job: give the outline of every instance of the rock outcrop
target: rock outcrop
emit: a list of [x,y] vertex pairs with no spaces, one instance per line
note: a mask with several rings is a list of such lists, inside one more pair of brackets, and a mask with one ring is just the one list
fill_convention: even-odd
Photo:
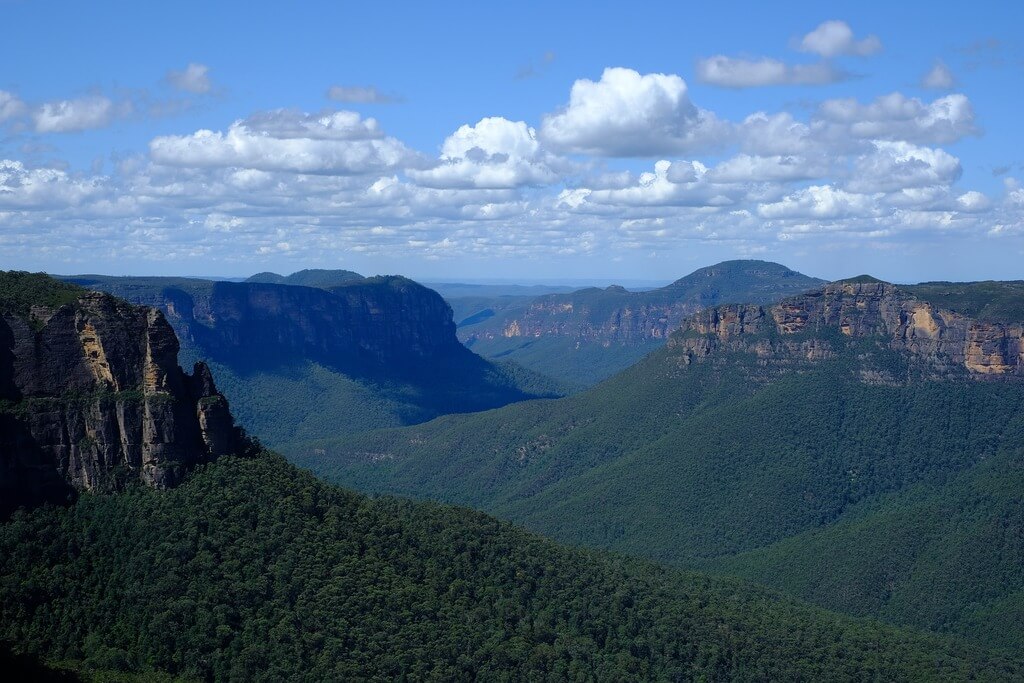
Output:
[[832,357],[844,340],[875,340],[880,348],[904,353],[932,376],[965,372],[973,377],[1024,376],[1024,324],[1017,322],[981,322],[962,314],[938,308],[891,284],[875,281],[856,280],[831,283],[818,290],[784,300],[772,306],[730,305],[704,310],[687,320],[669,342],[670,347],[680,352],[686,362],[701,361],[724,351],[750,352],[766,358],[800,358],[811,361]]
[[132,305],[103,293],[87,292],[75,302],[52,309],[34,306],[29,316],[9,312],[0,317],[0,515],[20,505],[66,500],[79,491],[113,491],[137,481],[160,489],[178,484],[190,468],[223,454],[241,451],[247,441],[234,424],[225,399],[217,390],[206,366],[198,363],[190,376],[177,365],[178,339],[160,311]]

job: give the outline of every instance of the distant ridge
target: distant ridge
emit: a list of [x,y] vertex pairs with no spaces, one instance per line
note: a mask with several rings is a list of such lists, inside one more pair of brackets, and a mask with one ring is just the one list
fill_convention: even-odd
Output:
[[304,269],[286,276],[271,272],[264,272],[258,273],[246,279],[245,282],[256,283],[266,283],[295,285],[328,289],[338,286],[361,281],[367,279],[359,273],[346,270],[314,269]]
[[759,260],[730,260],[699,269],[663,287],[644,291],[630,291],[620,286],[584,288],[570,293],[554,293],[523,301],[520,305],[499,310],[482,304],[479,310],[461,309],[459,337],[476,352],[487,357],[509,359],[568,384],[583,387],[591,385],[634,363],[647,353],[662,345],[686,317],[707,307],[728,303],[767,303],[820,286],[825,281],[804,275],[781,264]]

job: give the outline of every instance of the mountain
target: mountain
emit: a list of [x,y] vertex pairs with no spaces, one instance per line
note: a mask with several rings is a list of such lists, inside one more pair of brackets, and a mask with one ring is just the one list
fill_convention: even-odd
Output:
[[514,366],[489,362],[468,351],[457,338],[450,308],[438,294],[412,281],[398,276],[363,278],[344,271],[303,271],[282,280],[319,282],[328,288],[275,283],[214,281],[184,278],[127,278],[77,275],[66,280],[81,286],[106,291],[128,300],[161,309],[182,342],[183,357],[208,362],[240,420],[264,442],[287,451],[290,444],[378,427],[417,423],[446,413],[482,410],[533,397],[559,394],[552,382]]
[[370,492],[432,498],[481,508],[560,540],[632,553],[681,565],[736,573],[834,608],[969,637],[1011,649],[1024,643],[1018,605],[1024,586],[1021,489],[1013,486],[1024,460],[1024,326],[1020,321],[984,321],[941,307],[942,291],[926,296],[866,277],[831,284],[772,305],[740,304],[708,308],[685,321],[666,346],[594,389],[565,399],[524,403],[478,415],[445,417],[417,427],[366,434],[344,442],[324,441],[297,459],[332,480]]
[[247,278],[245,282],[256,283],[287,284],[328,289],[365,280],[364,276],[352,271],[342,270],[306,269],[284,276],[271,272],[262,272]]
[[1022,660],[967,644],[836,616],[733,581],[668,570],[628,558],[563,547],[476,512],[439,505],[363,497],[322,483],[276,457],[266,454],[252,458],[221,458],[191,474],[182,485],[167,491],[140,488],[118,495],[85,495],[73,507],[45,507],[19,514],[0,527],[0,639],[21,656],[78,663],[78,669],[133,673],[146,680],[160,673],[195,680],[412,680],[512,679],[527,680],[1015,680],[1024,674]]
[[119,490],[136,481],[159,489],[177,484],[190,469],[217,456],[245,450],[245,437],[236,429],[224,398],[217,390],[207,367],[199,362],[190,376],[177,365],[178,343],[170,326],[159,311],[133,306],[106,294],[90,292],[38,274],[0,272],[0,516],[21,505],[70,499],[79,492]]
[[553,293],[503,308],[489,307],[465,316],[458,335],[470,348],[486,357],[513,360],[528,368],[555,378],[570,386],[589,386],[627,367],[663,344],[684,318],[704,308],[730,302],[766,303],[819,286],[823,281],[800,274],[776,263],[752,260],[726,261],[698,270],[662,288],[636,292],[617,286],[584,289],[567,294]]

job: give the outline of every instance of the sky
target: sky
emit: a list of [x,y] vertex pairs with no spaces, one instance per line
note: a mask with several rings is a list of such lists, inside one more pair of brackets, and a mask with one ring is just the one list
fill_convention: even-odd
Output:
[[420,279],[669,281],[723,259],[759,257],[829,280],[868,272],[889,281],[1024,279],[1024,43],[1024,2],[840,2],[450,3],[152,3],[0,1],[0,268],[69,273],[244,276],[255,272],[326,268],[406,275]]

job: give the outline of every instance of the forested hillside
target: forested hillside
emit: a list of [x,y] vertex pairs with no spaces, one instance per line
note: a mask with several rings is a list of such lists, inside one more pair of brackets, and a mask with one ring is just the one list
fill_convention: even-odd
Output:
[[498,678],[540,680],[840,680],[1012,680],[1024,674],[1020,661],[973,646],[832,615],[732,581],[675,572],[635,560],[563,547],[476,512],[438,505],[368,498],[326,485],[269,454],[252,459],[227,458],[204,467],[176,490],[162,492],[141,488],[111,497],[87,495],[71,508],[48,507],[20,513],[0,528],[0,638],[17,651],[52,660],[76,660],[86,669],[167,673],[195,679],[234,680],[354,680]]
[[[882,283],[861,279],[766,308],[737,306],[711,310],[675,336],[669,346],[589,392],[566,399],[522,404],[479,415],[446,417],[412,429],[383,431],[345,442],[320,442],[306,449],[302,462],[334,480],[366,490],[437,499],[480,507],[560,540],[613,549],[682,565],[715,567],[759,580],[833,607],[1015,647],[1024,635],[1012,607],[1024,588],[1021,494],[990,472],[1016,472],[1024,458],[1024,385],[1017,362],[1020,324],[971,323]],[[977,628],[984,615],[998,616],[999,627]]]

